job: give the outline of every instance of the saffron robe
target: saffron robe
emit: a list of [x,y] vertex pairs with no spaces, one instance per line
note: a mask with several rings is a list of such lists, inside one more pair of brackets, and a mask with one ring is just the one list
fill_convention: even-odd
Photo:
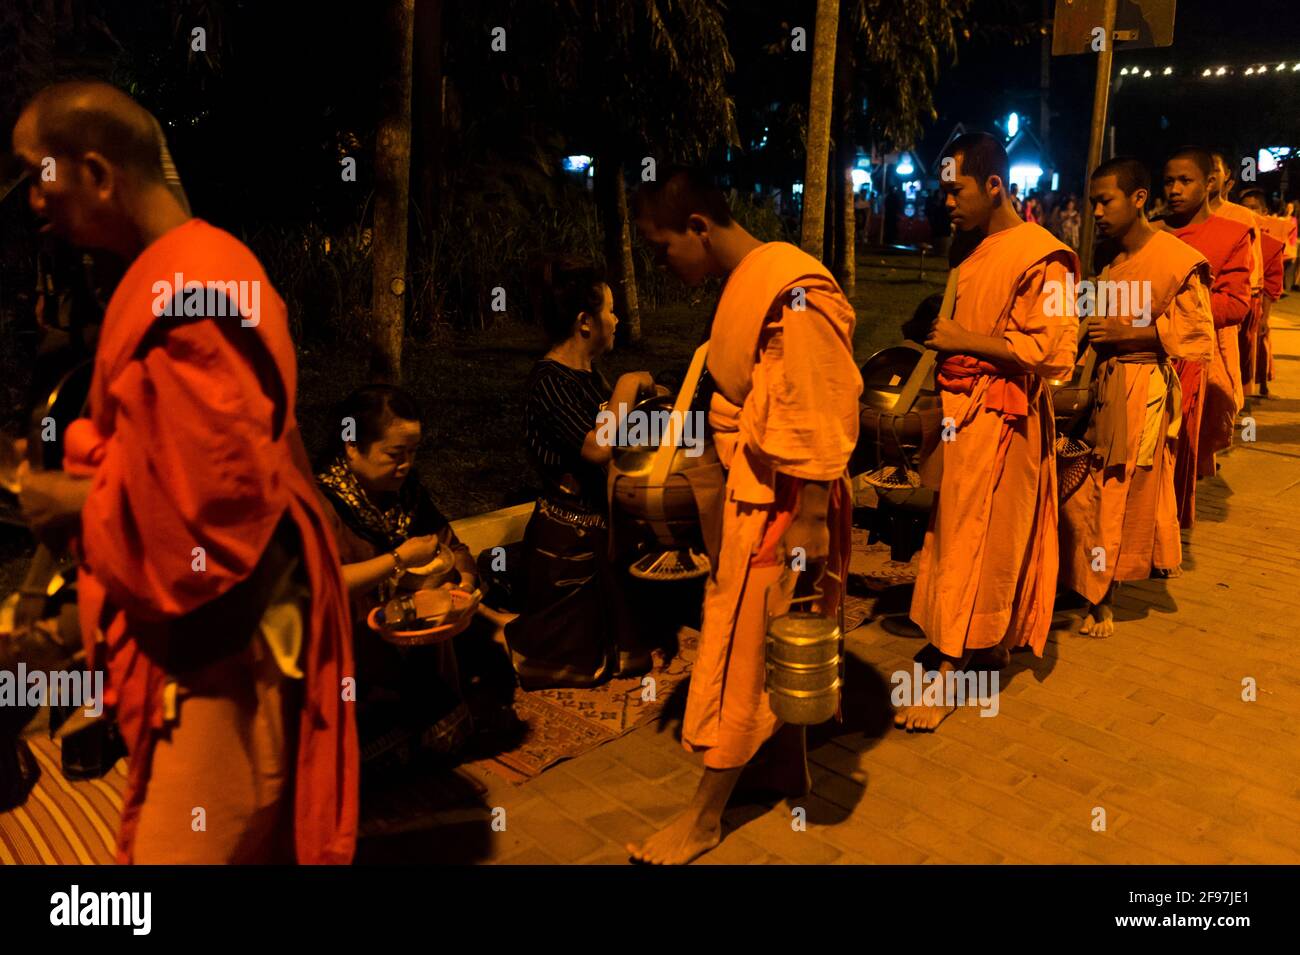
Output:
[[684,747],[703,752],[706,768],[727,769],[744,766],[779,727],[765,691],[766,610],[775,616],[786,609],[796,581],[787,556],[778,552],[779,539],[794,517],[802,481],[830,482],[830,557],[823,583],[822,612],[834,613],[842,596],[839,581],[846,580],[851,530],[851,496],[846,467],[857,442],[861,378],[852,353],[855,313],[835,280],[821,263],[791,244],[767,243],[750,252],[728,277],[715,314],[708,345],[707,367],[715,386],[708,417],[727,480],[723,492],[721,547],[706,585],[699,652],[692,672],[683,727]]
[[[1264,257],[1264,282],[1260,309],[1255,317],[1241,326],[1239,342],[1243,390],[1247,396],[1258,395],[1261,385],[1272,379],[1272,360],[1268,321],[1273,303],[1281,297],[1284,279],[1285,221],[1277,218],[1261,216],[1261,246]],[[1270,227],[1268,222],[1275,222],[1276,226]]]
[[[1108,467],[1094,454],[1086,477],[1078,489],[1061,504],[1061,581],[1095,605],[1102,600],[1112,582],[1146,579],[1154,568],[1175,570],[1181,563],[1181,545],[1174,482],[1174,444],[1181,426],[1181,398],[1177,375],[1163,357],[1205,363],[1212,357],[1216,344],[1209,294],[1209,266],[1202,255],[1167,232],[1157,232],[1136,255],[1110,266],[1106,276],[1112,281],[1149,283],[1151,317],[1158,335],[1162,361],[1120,361],[1112,355],[1105,373],[1122,375],[1125,403],[1127,450],[1123,465]],[[1106,394],[1099,390],[1093,416],[1103,414]],[[1101,548],[1102,561],[1097,558],[1095,548]]]
[[1244,225],[1220,216],[1210,216],[1206,220],[1179,228],[1164,228],[1202,254],[1209,264],[1211,276],[1211,304],[1218,346],[1210,362],[1204,366],[1181,360],[1175,363],[1184,392],[1184,421],[1178,444],[1175,476],[1181,527],[1193,527],[1195,514],[1194,483],[1197,477],[1212,476],[1216,470],[1214,455],[1231,445],[1235,416],[1244,401],[1240,383],[1240,363],[1236,329],[1250,314],[1253,307],[1250,290],[1251,262],[1251,233]]
[[[1241,338],[1243,333],[1254,336],[1262,320],[1264,272],[1263,231],[1259,217],[1250,209],[1225,199],[1212,214],[1247,227],[1250,235],[1250,279],[1251,309],[1235,333],[1223,333],[1221,344],[1224,354],[1224,359],[1233,382],[1236,413],[1243,409],[1246,390],[1242,374]],[[1211,476],[1214,472],[1210,471],[1200,476]]]
[[[968,650],[1029,645],[1041,657],[1050,628],[1058,571],[1057,502],[1053,408],[1046,381],[1068,377],[1076,356],[1079,325],[1073,302],[1065,301],[1068,276],[1078,276],[1077,255],[1040,226],[1025,223],[987,236],[960,266],[953,319],[972,332],[1004,339],[1024,372],[1012,378],[979,373],[969,395],[942,388],[943,415],[956,423],[955,440],[942,442],[942,477],[923,546],[910,615],[944,656],[960,659]],[[1006,398],[1011,390],[1019,391],[1025,402]]]
[[[359,764],[354,717],[341,689],[352,670],[348,608],[337,553],[298,431],[294,408],[296,360],[285,308],[253,254],[234,237],[195,218],[154,240],[131,264],[108,304],[96,354],[87,417],[66,429],[66,469],[93,478],[79,530],[81,625],[91,666],[107,669],[105,703],[113,709],[129,751],[128,779],[118,846],[119,861],[130,862],[133,836],[147,792],[154,744],[168,729],[171,683],[160,657],[185,646],[187,631],[172,624],[248,580],[284,518],[290,521],[302,550],[299,554],[311,595],[299,663],[304,676],[294,763],[293,816],[296,859],[303,863],[348,863],[355,849]],[[256,315],[195,319],[155,316],[178,272],[189,283],[248,281],[261,292]]]

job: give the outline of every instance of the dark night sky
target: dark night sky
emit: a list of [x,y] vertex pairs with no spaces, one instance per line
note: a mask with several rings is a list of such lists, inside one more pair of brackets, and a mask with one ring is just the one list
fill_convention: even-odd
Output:
[[[1248,154],[1262,145],[1300,144],[1300,74],[1288,71],[1284,77],[1259,80],[1252,86],[1248,77],[1226,77],[1216,85],[1195,76],[1119,82],[1112,96],[1111,120],[1116,124],[1116,151],[1136,153],[1154,162],[1180,142],[1193,141]],[[1221,65],[1245,67],[1255,60],[1272,63],[1300,61],[1300,3],[1295,0],[1256,0],[1248,5],[1217,0],[1178,0],[1173,47],[1115,54],[1115,70],[1138,63],[1162,70],[1166,65],[1181,70]],[[958,64],[943,75],[936,102],[939,116],[920,145],[925,158],[931,161],[956,122],[992,130],[993,121],[1016,109],[1029,129],[1038,132],[1041,46],[1036,42],[1021,48],[970,43],[960,49]],[[1051,144],[1064,177],[1075,166],[1081,178],[1086,154],[1096,56],[1086,55],[1051,58]]]

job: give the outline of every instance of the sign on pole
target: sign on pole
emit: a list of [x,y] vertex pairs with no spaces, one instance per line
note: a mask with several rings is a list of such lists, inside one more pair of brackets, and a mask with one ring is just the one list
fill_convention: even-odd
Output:
[[[1113,31],[1115,51],[1168,46],[1173,42],[1176,0],[1118,0]],[[1105,0],[1056,0],[1054,17],[1052,54],[1057,56],[1100,52],[1098,41],[1103,23]]]

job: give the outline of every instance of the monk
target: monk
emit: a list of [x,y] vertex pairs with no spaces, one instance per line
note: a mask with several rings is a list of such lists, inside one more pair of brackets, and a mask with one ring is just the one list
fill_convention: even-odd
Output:
[[[943,471],[920,558],[911,614],[931,644],[923,653],[944,674],[965,669],[972,661],[997,667],[1005,665],[1011,649],[1027,646],[1041,657],[1050,627],[1058,572],[1057,503],[1053,406],[1046,381],[1069,376],[1077,351],[1078,319],[1069,296],[1080,268],[1076,254],[1040,226],[1020,221],[1007,195],[1008,157],[999,140],[980,132],[957,137],[942,158],[941,184],[954,225],[964,232],[979,231],[985,237],[957,269],[955,307],[950,318],[940,315],[926,344],[940,353],[937,379],[946,422],[956,430],[940,444]],[[946,705],[917,705],[900,708],[894,722],[910,731],[933,731],[952,710]]]
[[[1093,449],[1084,483],[1061,503],[1061,580],[1090,603],[1079,632],[1103,639],[1114,634],[1113,597],[1120,582],[1149,579],[1153,570],[1175,573],[1181,564],[1181,544],[1173,477],[1173,444],[1180,430],[1182,405],[1179,379],[1169,359],[1207,363],[1216,345],[1209,296],[1209,266],[1201,254],[1169,233],[1153,229],[1143,213],[1150,193],[1150,178],[1145,166],[1134,158],[1117,157],[1100,164],[1090,179],[1090,197],[1099,238],[1098,261],[1106,264],[1096,299],[1099,309],[1087,319],[1087,338],[1097,355],[1096,394],[1089,430]],[[1108,315],[1110,301],[1122,307]],[[1111,299],[1109,287],[1123,290]]]
[[1264,264],[1262,308],[1261,318],[1257,326],[1249,331],[1243,323],[1240,343],[1242,368],[1243,388],[1247,397],[1269,395],[1268,383],[1273,377],[1271,342],[1269,332],[1269,320],[1273,304],[1283,295],[1286,267],[1287,244],[1291,239],[1291,226],[1295,221],[1271,215],[1263,189],[1251,189],[1241,195],[1241,204],[1255,213],[1260,229],[1260,238]]
[[726,474],[720,545],[706,586],[699,654],[692,673],[682,733],[684,747],[703,754],[704,774],[691,805],[654,836],[627,848],[633,859],[646,863],[685,864],[720,842],[722,814],[746,767],[750,770],[741,787],[800,796],[810,790],[803,727],[780,724],[771,708],[765,686],[765,601],[773,615],[783,612],[794,588],[791,567],[824,565],[822,612],[835,613],[846,576],[851,528],[851,497],[846,468],[857,440],[861,379],[851,350],[856,315],[836,282],[820,262],[788,243],[759,241],[733,219],[721,191],[699,171],[676,168],[637,192],[637,226],[659,262],[690,286],[716,275],[726,280],[708,338],[707,369],[714,386],[707,417]]
[[[294,407],[296,364],[284,306],[253,254],[232,236],[188,215],[166,184],[155,119],[128,96],[103,82],[73,82],[48,87],[23,110],[13,130],[13,148],[31,174],[30,206],[52,229],[77,247],[108,250],[129,265],[107,308],[96,354],[87,416],[66,429],[66,472],[24,472],[20,499],[38,535],[69,535],[79,560],[79,611],[89,667],[106,671],[106,700],[129,750],[129,767],[116,855],[122,863],[349,862],[354,854],[357,816],[358,755],[353,714],[345,701],[352,669],[347,607],[338,558],[299,436]],[[54,178],[40,176],[46,156],[54,160]]]
[[1255,212],[1229,198],[1236,184],[1225,154],[1216,152],[1212,154],[1214,172],[1208,183],[1208,204],[1211,214],[1245,225],[1250,232],[1251,273],[1250,278],[1251,310],[1234,334],[1228,333],[1222,343],[1226,363],[1233,381],[1236,411],[1241,412],[1248,392],[1242,375],[1243,361],[1240,342],[1245,339],[1256,340],[1262,319],[1264,271],[1263,231]]
[[1195,483],[1198,477],[1211,476],[1217,471],[1214,454],[1229,447],[1237,408],[1233,380],[1227,364],[1228,343],[1236,359],[1236,329],[1251,312],[1251,235],[1248,227],[1223,217],[1211,215],[1208,204],[1209,183],[1215,172],[1211,153],[1197,146],[1186,146],[1173,153],[1164,164],[1163,185],[1169,211],[1163,219],[1152,224],[1193,247],[1206,258],[1210,268],[1212,314],[1216,330],[1216,350],[1207,365],[1176,358],[1175,366],[1181,382],[1183,422],[1178,441],[1174,477],[1181,528],[1193,528],[1195,520]]

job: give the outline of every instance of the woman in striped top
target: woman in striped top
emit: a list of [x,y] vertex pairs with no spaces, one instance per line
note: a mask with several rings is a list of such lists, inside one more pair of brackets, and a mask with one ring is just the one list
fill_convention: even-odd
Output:
[[534,302],[552,347],[530,373],[524,417],[525,444],[542,481],[542,491],[525,534],[522,615],[505,627],[504,636],[522,687],[592,686],[614,675],[634,675],[650,669],[650,652],[638,645],[617,576],[608,558],[606,471],[613,449],[598,439],[597,416],[608,407],[621,417],[639,398],[654,391],[653,379],[645,372],[623,375],[612,388],[592,362],[613,347],[616,325],[611,292],[598,268],[576,260],[559,260],[545,265]]

